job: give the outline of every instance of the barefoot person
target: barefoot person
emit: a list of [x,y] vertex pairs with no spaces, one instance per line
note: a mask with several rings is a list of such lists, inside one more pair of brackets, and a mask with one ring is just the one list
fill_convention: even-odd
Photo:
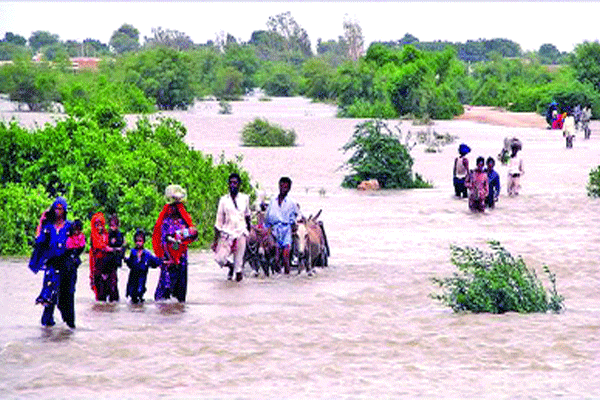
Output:
[[[212,248],[215,253],[215,260],[220,266],[229,268],[228,279],[232,279],[235,272],[235,278],[239,283],[243,278],[243,259],[246,247],[246,243],[250,228],[250,219],[251,215],[249,203],[249,196],[239,192],[241,184],[241,177],[236,173],[232,173],[228,179],[229,193],[220,198],[214,229],[215,234],[212,246]],[[233,263],[227,259],[233,254]]]
[[291,191],[292,182],[289,177],[282,177],[279,181],[279,195],[271,200],[266,212],[265,221],[265,226],[271,229],[276,240],[277,248],[277,261],[280,271],[282,266],[285,273],[289,275],[290,269],[290,252],[292,241],[292,230],[294,229],[299,212],[296,202],[289,198],[287,194]]

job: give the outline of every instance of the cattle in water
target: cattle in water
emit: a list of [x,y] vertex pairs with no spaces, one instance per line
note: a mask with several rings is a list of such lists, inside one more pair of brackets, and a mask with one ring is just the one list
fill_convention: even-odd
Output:
[[300,274],[303,266],[309,276],[313,276],[313,266],[327,266],[327,260],[329,253],[326,235],[321,222],[317,220],[321,212],[320,210],[314,217],[312,216],[307,219],[303,217],[297,223],[297,227],[295,235],[298,258],[298,274]]

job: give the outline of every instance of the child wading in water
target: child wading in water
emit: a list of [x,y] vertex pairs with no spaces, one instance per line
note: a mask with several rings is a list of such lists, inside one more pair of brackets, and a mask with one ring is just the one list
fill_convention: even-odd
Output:
[[461,144],[458,149],[459,157],[455,158],[453,170],[453,181],[455,192],[456,197],[468,198],[467,188],[465,184],[466,179],[469,172],[469,165],[468,160],[465,156],[472,150],[465,144]]
[[489,191],[488,196],[486,200],[486,205],[490,208],[494,208],[499,196],[500,192],[500,179],[498,173],[494,169],[495,161],[492,157],[488,157],[486,161],[487,168],[486,171],[488,176],[489,184]]
[[119,301],[117,269],[121,266],[123,257],[125,241],[123,235],[119,229],[119,221],[116,215],[113,214],[109,219],[109,230],[107,234],[100,232],[106,239],[106,245],[102,250],[104,254],[99,261],[99,279],[95,282],[96,288],[97,300],[114,302]]
[[476,161],[476,169],[469,174],[467,178],[466,185],[470,190],[469,201],[469,208],[475,212],[484,212],[485,208],[485,202],[489,192],[489,182],[487,173],[484,171],[485,159],[482,157],[478,157]]
[[130,269],[126,292],[126,296],[131,298],[132,303],[136,304],[145,301],[143,297],[146,291],[146,281],[149,267],[155,268],[160,266],[162,261],[158,258],[153,256],[148,250],[144,249],[145,239],[145,233],[141,230],[137,230],[134,236],[135,248],[132,249],[129,257],[124,260]]

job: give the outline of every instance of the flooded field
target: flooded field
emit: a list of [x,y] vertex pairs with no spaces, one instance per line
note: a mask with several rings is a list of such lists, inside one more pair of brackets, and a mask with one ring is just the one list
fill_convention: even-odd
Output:
[[[594,123],[591,140],[576,139],[573,150],[566,150],[561,133],[538,128],[510,128],[465,121],[438,121],[431,129],[460,137],[440,153],[426,153],[422,145],[413,148],[414,170],[435,185],[431,190],[360,192],[339,187],[345,172],[339,168],[349,156],[340,150],[350,137],[358,120],[335,119],[335,108],[298,98],[260,102],[255,98],[232,104],[232,115],[219,115],[216,102],[201,102],[189,111],[164,113],[182,121],[188,127],[187,141],[196,149],[230,159],[239,154],[255,185],[270,195],[275,194],[279,176],[288,175],[294,180],[291,194],[306,215],[321,212],[332,251],[329,268],[319,270],[317,276],[246,277],[240,284],[229,282],[206,250],[191,253],[188,298],[186,305],[146,303],[142,306],[97,304],[89,287],[87,261],[80,267],[76,296],[77,330],[71,331],[62,323],[49,330],[38,326],[42,309],[33,304],[43,277],[31,274],[24,259],[0,259],[0,304],[0,398],[538,398],[595,398],[600,392],[600,248],[600,201],[586,197],[585,189],[590,169],[600,164],[600,127]],[[535,268],[546,284],[541,266],[546,265],[557,275],[558,292],[565,297],[566,311],[560,314],[458,315],[428,297],[435,289],[430,278],[452,274],[449,244],[483,246],[490,239],[499,240],[513,255],[522,255],[528,266]],[[468,158],[497,156],[505,137],[517,135],[523,141],[525,170],[520,197],[506,197],[506,168],[497,163],[503,191],[495,210],[479,216],[469,213],[466,201],[453,199],[452,166],[458,144],[465,141],[473,149]],[[296,131],[298,146],[291,148],[249,148],[240,146],[239,134],[243,126],[258,116]],[[15,112],[7,102],[0,103],[0,120],[15,116],[27,125],[52,120],[49,115]],[[405,121],[400,125],[403,133],[426,129]],[[155,288],[158,273],[151,270],[148,287],[150,297]],[[128,270],[122,269],[118,279],[123,294]]]

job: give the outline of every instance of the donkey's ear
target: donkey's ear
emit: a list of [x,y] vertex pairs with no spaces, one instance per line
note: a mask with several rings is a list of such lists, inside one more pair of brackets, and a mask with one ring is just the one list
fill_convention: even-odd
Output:
[[322,211],[322,209],[320,209],[314,217],[310,219],[316,220],[318,219]]

